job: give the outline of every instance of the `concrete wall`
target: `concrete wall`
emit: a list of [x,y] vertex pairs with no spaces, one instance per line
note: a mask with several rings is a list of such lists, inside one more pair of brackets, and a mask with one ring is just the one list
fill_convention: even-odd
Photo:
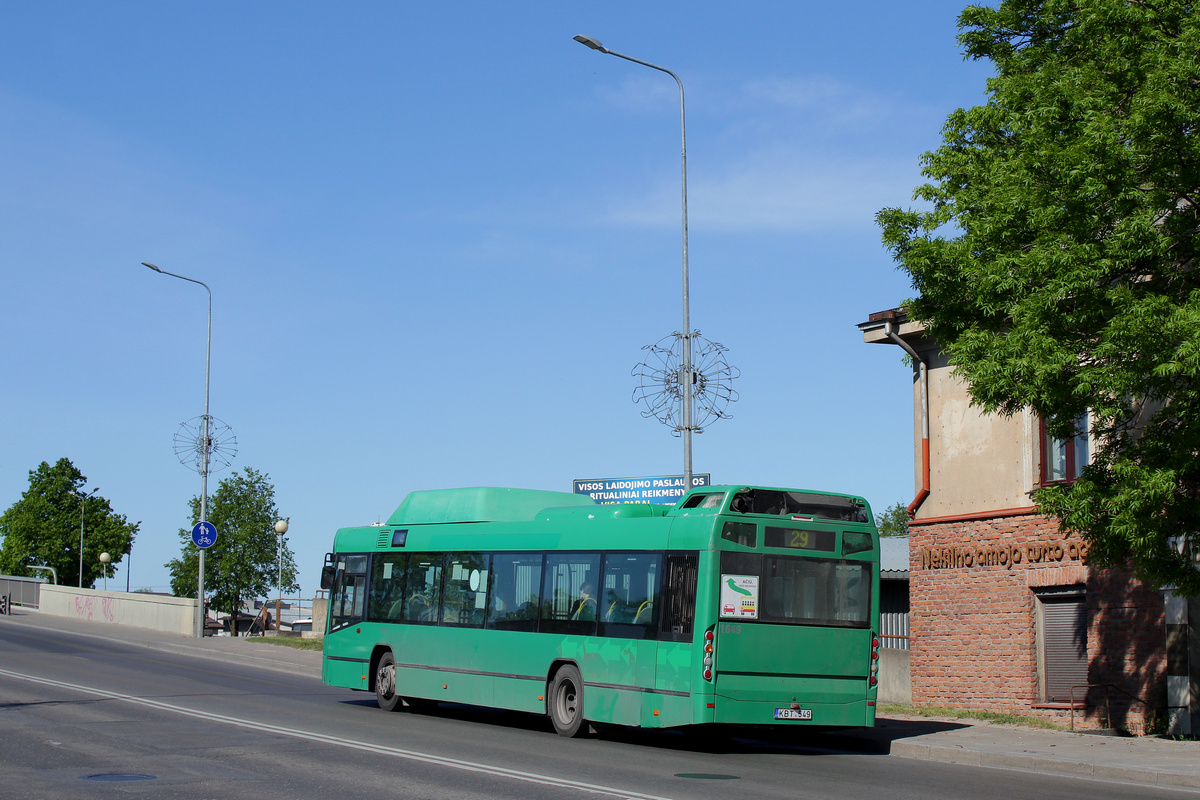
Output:
[[312,609],[313,628],[312,633],[313,638],[318,637],[323,637],[327,626],[329,599],[325,597],[323,598],[317,598],[313,600]]
[[896,648],[881,648],[878,693],[877,700],[881,703],[890,703],[908,705],[912,705],[912,693],[910,671],[910,651]]
[[39,610],[43,613],[86,620],[101,623],[118,624],[151,629],[189,636],[194,633],[196,606],[196,598],[182,598],[142,593],[110,592],[49,584],[41,586]]

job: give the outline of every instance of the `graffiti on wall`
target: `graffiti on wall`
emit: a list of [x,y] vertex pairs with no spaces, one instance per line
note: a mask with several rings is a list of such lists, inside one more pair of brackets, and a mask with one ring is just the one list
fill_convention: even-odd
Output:
[[109,597],[75,596],[74,601],[75,614],[79,619],[94,620],[100,620],[111,623],[115,622],[115,599]]

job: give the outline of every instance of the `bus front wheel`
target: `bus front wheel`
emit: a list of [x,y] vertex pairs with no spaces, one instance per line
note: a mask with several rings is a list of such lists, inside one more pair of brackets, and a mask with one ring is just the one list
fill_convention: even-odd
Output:
[[376,672],[375,687],[378,706],[385,711],[398,711],[404,703],[397,691],[396,671],[394,657],[390,651],[381,655]]
[[579,669],[572,665],[564,665],[555,674],[549,694],[549,712],[556,734],[567,737],[578,737],[585,729],[583,708],[583,683]]

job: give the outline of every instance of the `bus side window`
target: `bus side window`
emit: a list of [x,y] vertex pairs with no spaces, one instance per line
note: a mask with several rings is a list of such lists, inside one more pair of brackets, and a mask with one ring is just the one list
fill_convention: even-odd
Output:
[[546,556],[540,631],[569,634],[595,634],[599,613],[596,586],[599,579],[600,555],[595,553],[553,553]]
[[485,627],[507,630],[537,631],[541,592],[543,558],[540,554],[518,553],[493,555],[491,567],[492,583],[490,591]]
[[367,555],[339,555],[337,559],[336,569],[330,604],[330,632],[364,620],[365,614],[367,574]]
[[602,635],[624,638],[655,638],[660,602],[661,555],[648,553],[612,553],[605,556],[603,587],[600,599]]
[[412,553],[409,557],[408,567],[406,571],[405,594],[403,619],[407,622],[437,624],[441,599],[441,582],[443,558],[442,554]]
[[375,555],[372,561],[368,617],[369,621],[398,622],[403,619],[404,579],[407,557],[407,553],[381,553]]
[[479,554],[455,554],[448,555],[443,598],[443,622],[447,624],[478,628],[483,627],[488,583],[488,556]]

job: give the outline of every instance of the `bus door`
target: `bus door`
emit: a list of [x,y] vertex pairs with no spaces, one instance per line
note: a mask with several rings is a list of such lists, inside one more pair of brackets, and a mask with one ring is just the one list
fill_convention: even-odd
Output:
[[370,637],[361,634],[366,610],[368,556],[364,554],[355,555],[337,554],[332,557],[333,575],[331,584],[328,617],[327,642],[336,636],[339,640],[338,656],[323,658],[323,682],[333,685],[365,689],[369,687],[369,658],[374,645]]

